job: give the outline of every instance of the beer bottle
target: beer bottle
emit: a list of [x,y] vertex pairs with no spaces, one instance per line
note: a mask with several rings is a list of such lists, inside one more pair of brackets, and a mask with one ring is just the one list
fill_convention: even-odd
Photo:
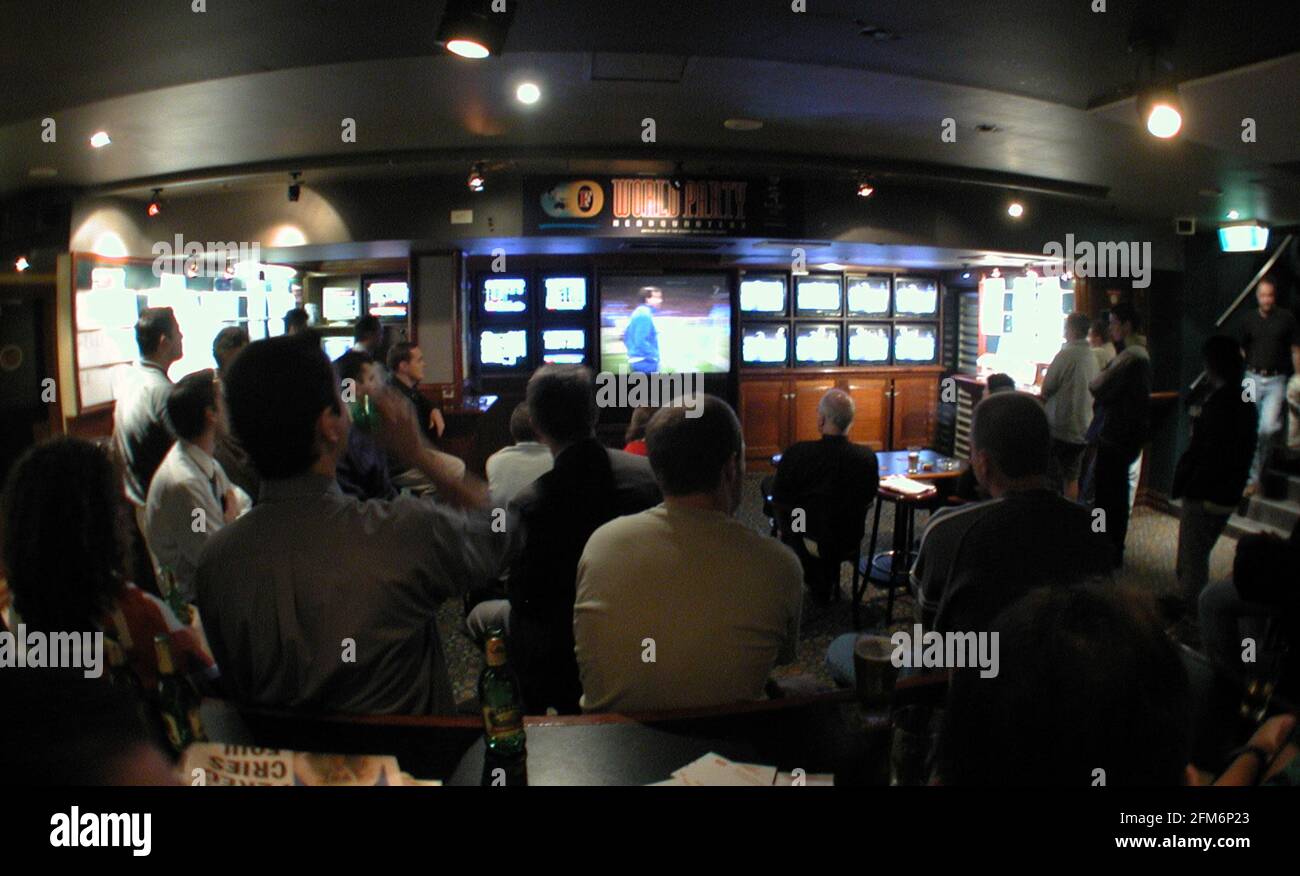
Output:
[[188,625],[192,623],[190,607],[177,585],[174,573],[169,568],[162,568],[157,577],[159,588],[164,600],[180,623]]
[[518,683],[507,662],[505,637],[503,631],[495,629],[488,632],[486,640],[486,665],[479,679],[478,692],[484,719],[486,748],[489,755],[512,756],[523,752],[525,747],[525,733],[523,725],[523,705]]
[[206,741],[206,735],[202,727],[199,713],[200,697],[187,678],[177,673],[172,656],[169,637],[165,634],[159,634],[154,637],[158,668],[158,683],[159,707],[169,742],[174,751],[179,754],[192,742]]

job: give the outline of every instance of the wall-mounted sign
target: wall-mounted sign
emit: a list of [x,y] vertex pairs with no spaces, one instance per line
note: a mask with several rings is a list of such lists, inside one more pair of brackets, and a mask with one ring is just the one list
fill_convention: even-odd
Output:
[[735,237],[793,235],[799,232],[793,185],[781,179],[678,179],[640,176],[584,179],[528,178],[524,185],[526,230],[533,233],[590,236],[638,237],[648,235],[674,235]]

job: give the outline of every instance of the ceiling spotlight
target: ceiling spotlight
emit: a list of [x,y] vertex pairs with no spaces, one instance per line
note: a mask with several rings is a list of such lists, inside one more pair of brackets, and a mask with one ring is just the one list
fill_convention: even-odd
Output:
[[1161,139],[1169,139],[1177,135],[1181,129],[1183,121],[1181,104],[1175,87],[1152,89],[1139,95],[1138,104],[1138,111],[1148,131],[1151,135]]
[[1018,219],[1022,217],[1024,213],[1024,207],[1019,201],[1012,201],[1007,208],[1008,215],[1015,219]]
[[870,181],[864,180],[858,181],[857,190],[857,195],[862,198],[868,198],[872,196],[876,190],[874,185]]
[[153,218],[160,214],[162,209],[160,198],[161,188],[154,188],[152,198],[148,204],[146,212],[148,217]]
[[288,187],[287,194],[289,202],[298,202],[301,194],[301,185],[300,180],[301,176],[301,172],[291,172],[291,182]]
[[1232,209],[1226,215],[1227,220],[1236,220],[1240,218],[1239,210]]
[[968,271],[962,273],[961,278],[968,281],[971,277],[971,273]]
[[516,98],[522,103],[526,105],[531,105],[536,103],[540,100],[541,94],[539,86],[531,82],[524,82],[519,85],[516,90]]
[[483,192],[485,185],[485,175],[482,162],[479,162],[474,164],[467,179],[467,185],[471,192]]
[[90,139],[90,143],[93,148],[99,149],[111,144],[112,141],[107,132],[101,130],[93,134]]
[[488,0],[449,0],[435,39],[450,52],[464,58],[477,60],[500,54],[514,13],[516,3],[501,3],[502,11],[493,11],[496,4]]
[[23,272],[30,268],[30,264],[28,260],[25,256],[19,256],[16,260],[14,264],[16,271]]

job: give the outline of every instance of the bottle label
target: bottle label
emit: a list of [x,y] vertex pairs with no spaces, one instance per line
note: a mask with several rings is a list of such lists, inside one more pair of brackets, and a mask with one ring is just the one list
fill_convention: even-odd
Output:
[[485,649],[486,662],[488,666],[493,667],[503,666],[506,662],[506,648],[504,639],[498,638],[492,638],[487,641]]
[[178,752],[182,750],[186,743],[181,730],[181,725],[173,715],[167,712],[163,712],[162,716],[168,740],[172,747]]
[[484,706],[483,713],[486,735],[491,739],[506,739],[522,731],[522,712],[516,707],[501,709],[496,709]]
[[188,710],[187,716],[191,734],[191,738],[195,741],[206,741],[206,735],[201,722],[200,713],[197,706]]

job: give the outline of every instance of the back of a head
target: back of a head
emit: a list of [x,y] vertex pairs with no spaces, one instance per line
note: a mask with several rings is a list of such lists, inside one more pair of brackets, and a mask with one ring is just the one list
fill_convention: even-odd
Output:
[[284,316],[284,321],[285,333],[293,333],[299,331],[308,327],[310,319],[308,312],[303,308],[299,307],[295,307],[286,312]]
[[1104,344],[1108,339],[1108,323],[1104,320],[1098,319],[1093,321],[1090,327],[1090,333],[1095,334]]
[[824,394],[819,402],[818,411],[825,419],[829,423],[837,428],[841,434],[845,432],[851,427],[856,414],[856,406],[851,396],[843,390],[837,388],[830,390]]
[[1066,319],[1066,330],[1073,337],[1077,339],[1082,339],[1086,337],[1091,327],[1091,320],[1087,315],[1081,312],[1075,311],[1068,315]]
[[150,356],[157,352],[164,336],[174,337],[177,325],[173,310],[169,307],[150,307],[140,312],[135,328],[136,340],[141,356]]
[[574,365],[545,365],[533,374],[527,386],[526,403],[532,424],[536,432],[556,443],[565,444],[592,437],[598,415],[593,374],[588,367]]
[[376,362],[375,357],[368,353],[360,352],[356,352],[343,358],[339,366],[339,378],[340,382],[351,380],[355,382],[360,382],[364,371],[366,367],[372,365]]
[[367,314],[359,318],[354,325],[354,341],[358,342],[378,337],[381,331],[381,324],[379,319],[372,315]]
[[1149,597],[1098,583],[1039,587],[1003,611],[989,627],[998,633],[998,675],[983,679],[978,668],[959,669],[954,674],[938,751],[938,773],[942,784],[962,786],[1090,786],[1103,769],[1106,786],[1181,785],[1190,751],[1190,700],[1187,676],[1175,646],[1164,633]]
[[224,372],[235,355],[246,346],[250,341],[247,330],[240,326],[227,326],[217,333],[214,339],[212,353],[218,369]]
[[988,394],[1015,390],[1016,386],[1014,378],[1007,374],[998,372],[993,374],[988,377],[986,383]]
[[175,437],[193,442],[202,434],[207,425],[206,411],[216,407],[216,384],[214,371],[206,369],[185,376],[170,389],[165,407],[165,423]]
[[[724,469],[742,448],[743,440],[739,421],[731,407],[724,400],[712,395],[704,395],[702,405],[665,407],[656,413],[647,427],[646,436],[649,460],[663,494],[670,496],[682,496],[711,492],[720,484]],[[693,410],[699,416],[689,416]]]
[[1136,309],[1130,304],[1126,302],[1119,302],[1111,308],[1110,314],[1120,323],[1128,323],[1135,332],[1141,330],[1141,319]]
[[286,478],[305,473],[316,462],[316,423],[325,409],[340,410],[334,371],[327,357],[318,345],[305,342],[296,337],[278,337],[251,343],[235,360],[224,382],[226,405],[232,429],[260,476],[265,479]]
[[1207,339],[1203,347],[1203,357],[1208,371],[1215,376],[1227,383],[1239,383],[1245,371],[1245,364],[1238,342],[1232,338],[1224,335],[1216,335]]
[[1050,425],[1042,404],[1030,394],[1014,391],[1005,391],[988,395],[976,406],[973,417],[971,440],[974,448],[989,453],[993,462],[1005,478],[1020,478],[1046,474],[1049,467],[1051,442]]
[[87,631],[95,628],[119,593],[128,570],[125,548],[124,507],[118,471],[105,451],[84,439],[59,437],[29,449],[12,468],[6,482],[0,514],[4,560],[15,608],[29,627],[49,631]]
[[537,438],[531,419],[528,407],[526,402],[519,402],[512,411],[509,422],[509,429],[512,440],[517,444],[524,442],[535,442]]

